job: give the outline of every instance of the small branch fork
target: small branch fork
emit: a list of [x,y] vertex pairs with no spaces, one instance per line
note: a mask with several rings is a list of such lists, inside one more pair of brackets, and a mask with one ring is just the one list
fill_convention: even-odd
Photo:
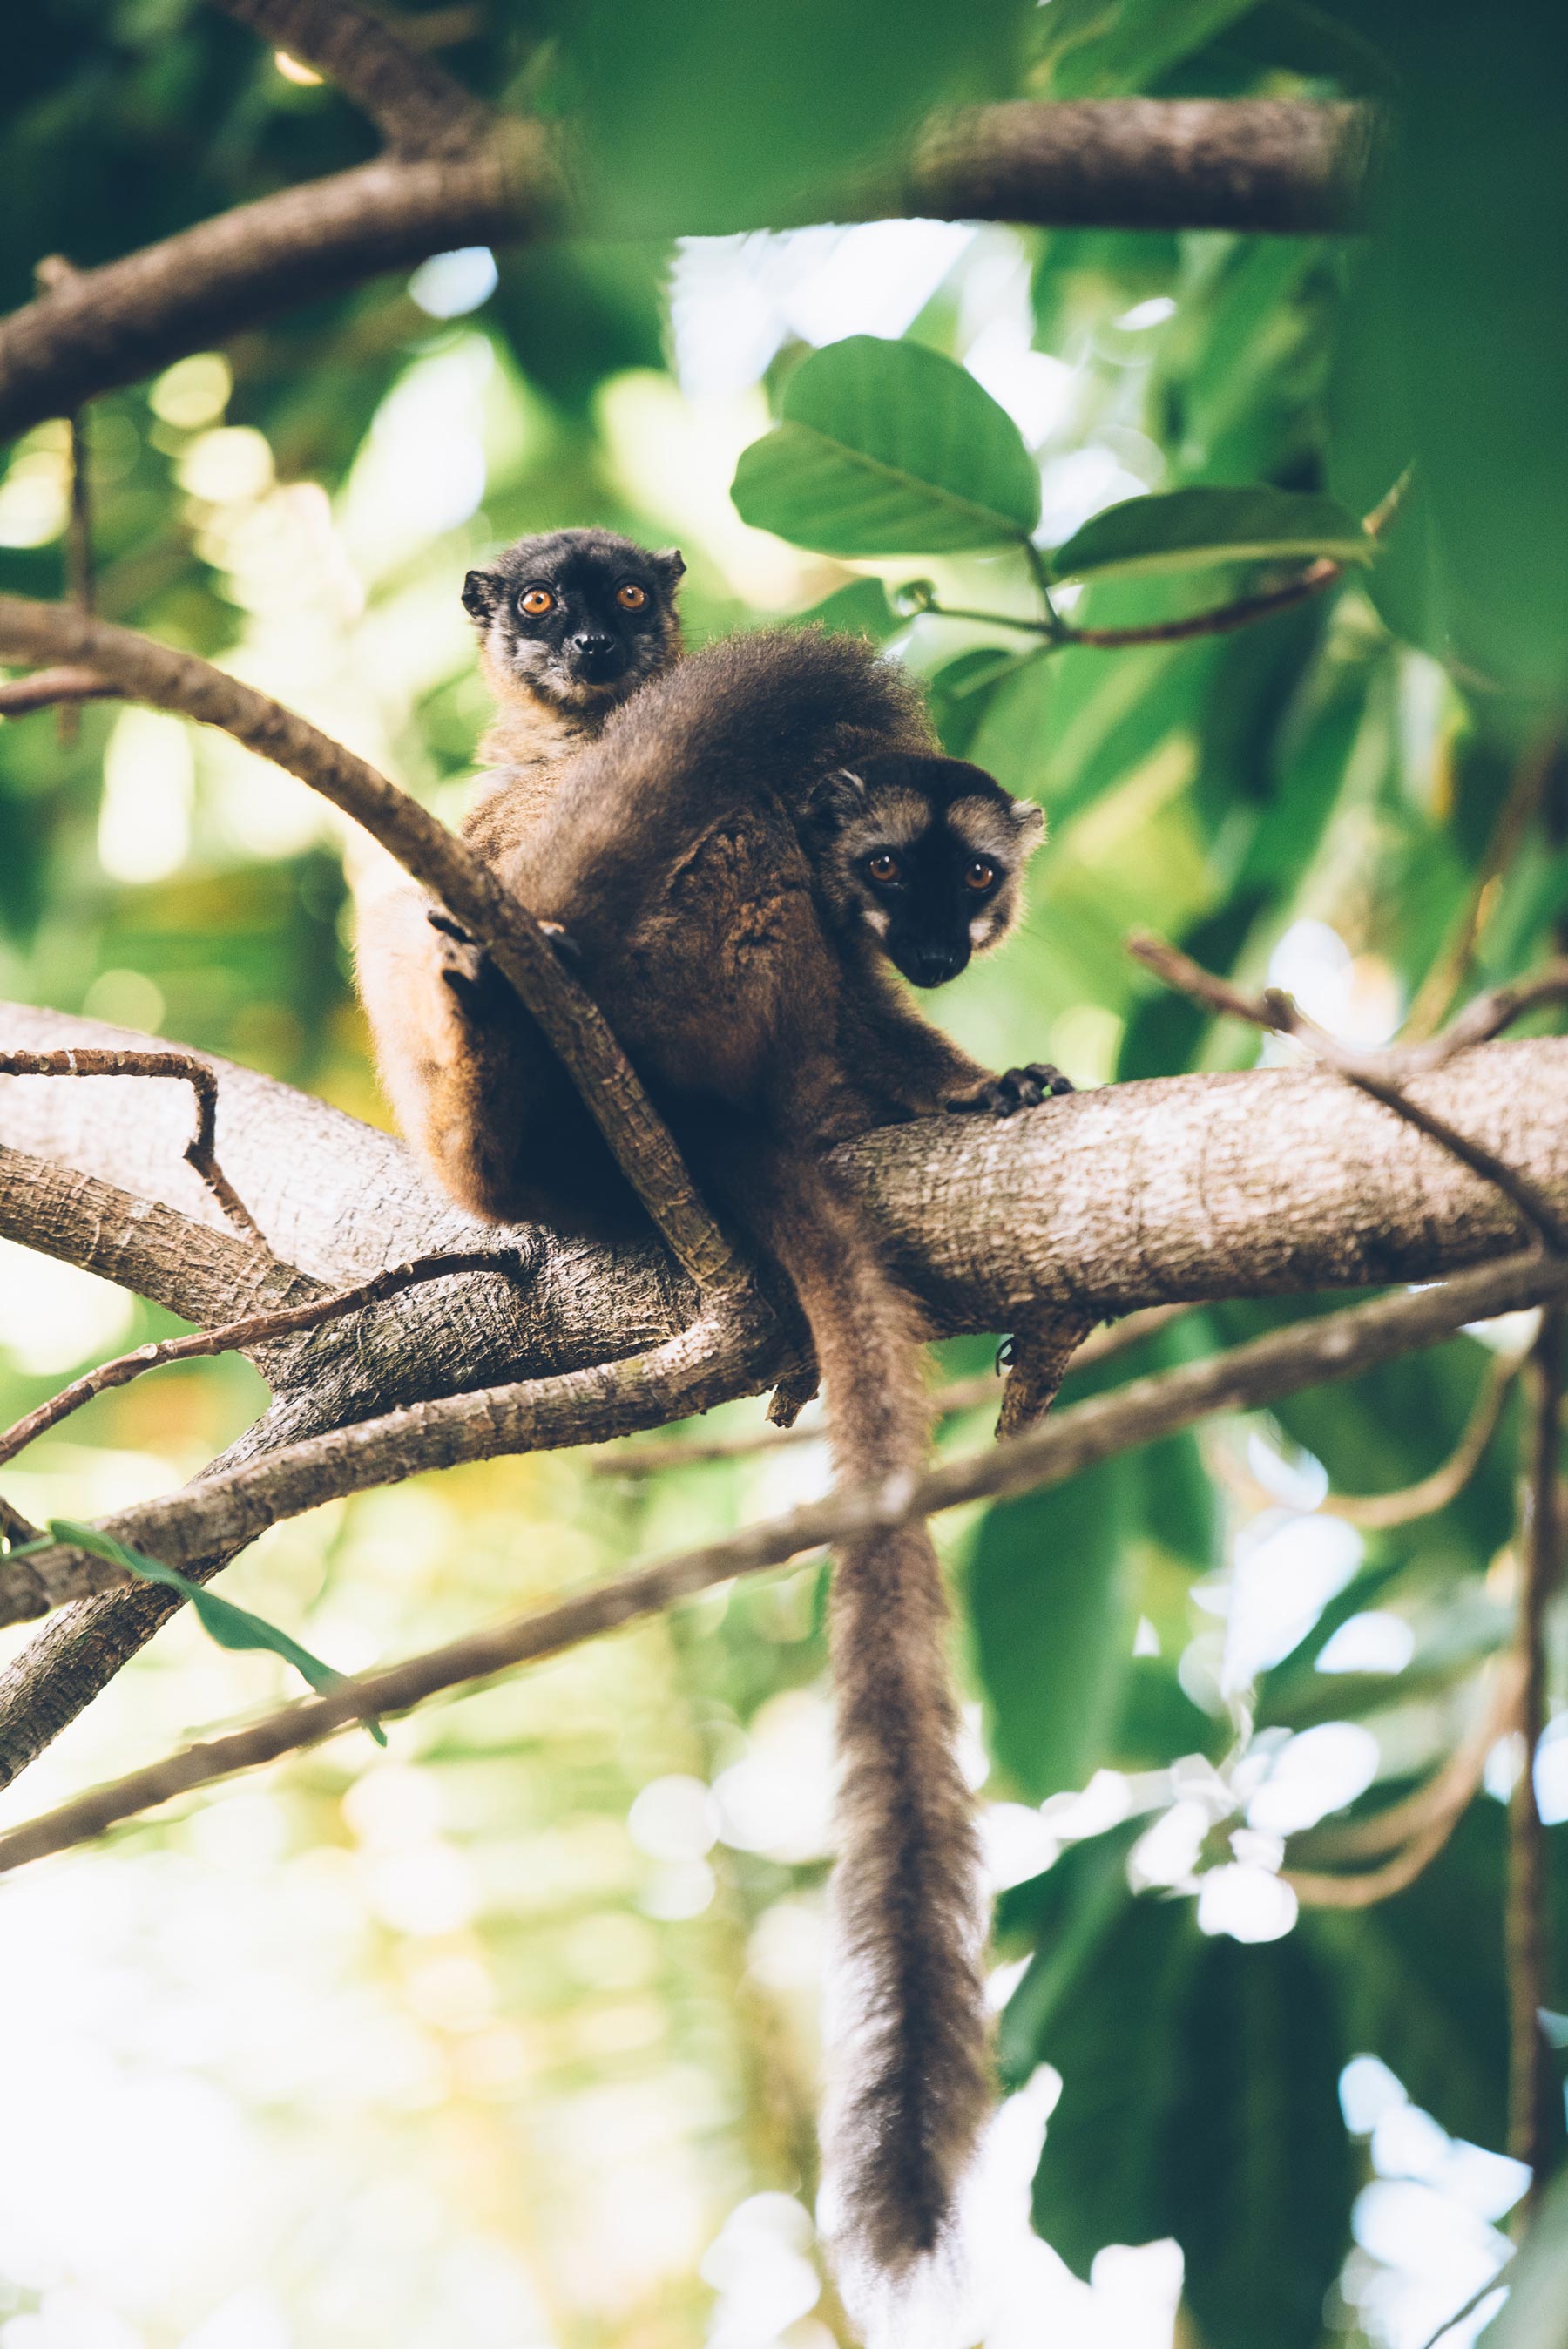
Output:
[[[852,1532],[928,1516],[975,1498],[1013,1495],[1059,1482],[1132,1446],[1154,1441],[1221,1410],[1254,1407],[1327,1379],[1347,1377],[1449,1336],[1467,1320],[1568,1295],[1568,1268],[1532,1255],[1507,1259],[1440,1286],[1344,1310],[1097,1397],[1015,1440],[938,1466],[909,1490],[858,1485],[699,1549],[681,1553],[553,1606],[397,1664],[177,1754],[0,1837],[0,1872],[87,1840],[125,1819],[196,1788],[325,1739],[368,1715],[385,1717],[648,1615],[732,1577],[786,1563]],[[249,1487],[323,1446],[309,1443],[168,1500],[124,1513],[108,1530],[163,1557],[191,1556],[215,1545],[214,1498]],[[113,1581],[113,1570],[94,1560],[91,1584],[59,1549],[0,1568],[0,1590],[8,1588],[13,1612]],[[450,1406],[500,1417],[498,1390],[487,1396],[453,1398]],[[441,1413],[435,1405],[395,1415],[403,1427]],[[387,1480],[379,1461],[370,1475],[337,1484],[337,1491]],[[377,1422],[348,1432],[376,1445]]]
[[253,1315],[183,1336],[148,1344],[109,1360],[79,1377],[0,1434],[0,1464],[11,1460],[30,1443],[101,1393],[127,1384],[145,1372],[172,1363],[250,1349],[282,1337],[301,1333],[385,1301],[418,1285],[461,1275],[492,1271],[514,1278],[521,1268],[517,1250],[479,1250],[430,1255],[389,1269],[359,1285],[297,1306]]
[[191,1085],[197,1104],[197,1129],[182,1154],[207,1186],[231,1225],[265,1246],[263,1235],[220,1166],[215,1151],[217,1079],[211,1067],[196,1056],[181,1050],[149,1050],[81,1047],[53,1051],[0,1050],[0,1075],[25,1077],[92,1077],[117,1076],[180,1080]]

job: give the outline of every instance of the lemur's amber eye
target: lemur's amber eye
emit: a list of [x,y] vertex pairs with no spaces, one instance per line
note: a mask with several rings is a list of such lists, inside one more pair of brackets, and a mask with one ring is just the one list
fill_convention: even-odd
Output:
[[900,868],[897,858],[884,851],[874,854],[867,860],[866,872],[872,882],[884,885],[895,884],[900,876]]
[[646,593],[643,587],[633,582],[628,582],[622,585],[617,591],[616,599],[621,607],[629,611],[641,610],[647,602]]
[[984,860],[977,859],[970,862],[965,870],[965,880],[966,887],[977,893],[991,888],[995,879],[995,868]]
[[552,593],[541,585],[525,589],[519,599],[521,612],[531,617],[542,616],[553,608],[555,600]]

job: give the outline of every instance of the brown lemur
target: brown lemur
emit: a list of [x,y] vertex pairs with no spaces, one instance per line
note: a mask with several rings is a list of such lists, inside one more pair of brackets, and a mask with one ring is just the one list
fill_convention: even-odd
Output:
[[[474,949],[415,885],[390,875],[361,896],[356,965],[383,1082],[402,1129],[459,1202],[487,1216],[548,1214],[549,1197],[530,1197],[521,1132],[505,1115],[508,1100],[522,1093],[577,1152],[586,1185],[585,1212],[625,1215],[626,1192],[575,1092],[504,986],[482,971]],[[460,829],[477,854],[492,865],[551,802],[569,759],[597,736],[612,711],[680,657],[676,593],[686,565],[677,551],[653,553],[607,530],[581,528],[523,538],[502,552],[490,567],[468,572],[461,598],[480,636],[480,664],[497,707],[480,750],[492,772]]]
[[[865,644],[812,632],[746,635],[706,648],[643,687],[570,762],[550,803],[497,861],[498,875],[552,926],[688,1155],[696,1176],[785,1269],[799,1297],[822,1373],[837,1466],[846,1479],[894,1487],[919,1473],[929,1433],[917,1309],[890,1276],[865,1207],[822,1154],[833,1143],[882,1123],[960,1107],[1007,1112],[1064,1082],[1044,1067],[992,1077],[916,1015],[891,974],[937,985],[1004,936],[1018,915],[1018,879],[1043,821],[979,770],[934,756],[916,688]],[[851,2011],[826,2137],[847,2256],[896,2279],[941,2243],[989,2100],[981,1888],[970,1797],[954,1754],[958,1718],[944,1657],[946,1602],[929,1531],[920,1523],[848,1537],[840,1546],[830,1623],[842,1775],[835,1906]],[[529,1164],[519,1192],[489,1191],[490,1212],[517,1216],[553,1190],[574,1216],[583,1182],[574,1146],[535,1102],[512,1094],[503,1106]],[[483,969],[457,983],[483,997]]]

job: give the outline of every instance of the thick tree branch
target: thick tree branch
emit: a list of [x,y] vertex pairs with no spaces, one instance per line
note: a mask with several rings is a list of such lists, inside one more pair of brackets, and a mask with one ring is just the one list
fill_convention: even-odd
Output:
[[[1253,1408],[1325,1380],[1347,1377],[1449,1336],[1467,1320],[1568,1293],[1568,1268],[1545,1256],[1529,1256],[1465,1275],[1446,1286],[1348,1309],[1252,1342],[1218,1358],[1137,1381],[1082,1404],[1028,1433],[943,1464],[916,1482],[855,1486],[696,1550],[681,1553],[562,1602],[344,1683],[327,1693],[174,1755],[0,1837],[0,1872],[90,1838],[122,1820],[197,1787],[315,1743],[368,1717],[385,1717],[663,1609],[718,1582],[787,1562],[851,1532],[931,1515],[976,1498],[1014,1495],[1059,1482],[1126,1449],[1166,1436],[1220,1409]],[[111,1528],[122,1538],[170,1557],[171,1505],[153,1503],[116,1518]],[[0,1568],[0,1582],[58,1574],[68,1554],[57,1550]],[[97,1559],[84,1562],[109,1576],[114,1570]]]
[[[593,226],[592,203],[574,207],[552,137],[540,126],[508,119],[455,155],[391,157],[259,200],[89,273],[19,310],[0,326],[0,440],[303,303],[461,244],[511,243]],[[1232,228],[1316,234],[1343,227],[1360,203],[1373,130],[1362,109],[1273,101],[1159,101],[1132,99],[1047,105],[1021,102],[972,111],[929,127],[906,166],[890,171],[855,200],[841,191],[823,200],[836,218],[915,215],[1068,225]],[[646,233],[678,233],[686,222],[648,221]]]
[[316,68],[376,123],[390,149],[407,156],[463,155],[482,145],[495,126],[494,114],[440,66],[407,47],[389,24],[350,0],[212,0],[225,13],[253,29],[267,42]]
[[0,595],[0,649],[36,659],[62,656],[107,676],[124,695],[222,729],[304,781],[360,824],[480,941],[567,1068],[624,1173],[688,1274],[704,1288],[739,1288],[745,1268],[696,1196],[672,1140],[591,999],[562,968],[531,915],[455,835],[361,759],[273,700],[197,657],[72,609]]

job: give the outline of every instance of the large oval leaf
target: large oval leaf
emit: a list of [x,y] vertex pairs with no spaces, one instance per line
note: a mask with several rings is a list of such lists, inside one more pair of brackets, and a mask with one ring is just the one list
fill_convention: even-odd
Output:
[[743,519],[811,551],[848,557],[934,554],[999,546],[1026,541],[1039,516],[1039,480],[1034,461],[1012,419],[961,366],[918,345],[859,335],[830,346],[802,364],[786,386],[779,426],[742,452],[731,494]]
[[1330,559],[1368,565],[1376,550],[1358,521],[1336,501],[1319,494],[1291,492],[1260,485],[1241,487],[1197,486],[1127,500],[1096,515],[1052,555],[1052,568],[1058,579],[1154,574],[1246,561]]

